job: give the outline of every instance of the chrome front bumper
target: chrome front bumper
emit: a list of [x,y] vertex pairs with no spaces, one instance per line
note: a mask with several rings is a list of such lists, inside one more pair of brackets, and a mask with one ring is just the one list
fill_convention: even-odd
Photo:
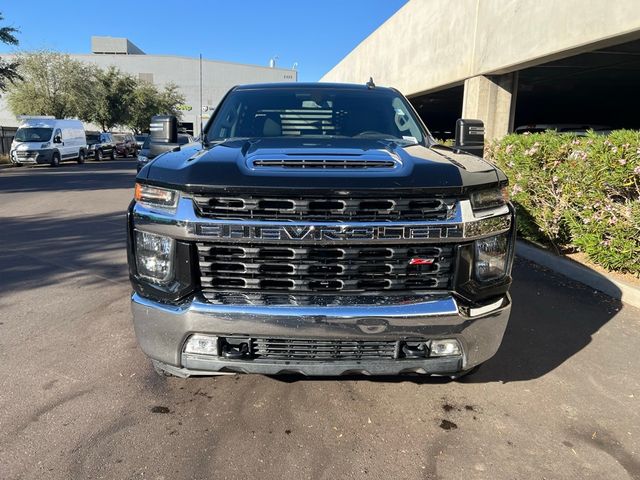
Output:
[[[348,373],[384,375],[412,372],[421,373],[450,374],[471,369],[492,357],[499,348],[510,315],[511,303],[509,296],[480,308],[470,309],[460,308],[454,297],[447,295],[428,295],[402,298],[402,304],[391,297],[373,297],[370,304],[330,306],[313,306],[271,305],[265,306],[212,304],[197,298],[176,307],[149,300],[135,294],[131,297],[135,332],[141,348],[152,360],[171,373],[182,376],[214,374],[220,372],[233,372],[274,374],[295,372],[307,375],[338,375]],[[458,338],[463,350],[462,355],[450,357],[436,357],[421,359],[341,360],[328,361],[312,360],[234,360],[221,357],[187,354],[183,352],[184,343],[192,333],[202,333],[220,336],[234,336],[312,339],[385,340]]]

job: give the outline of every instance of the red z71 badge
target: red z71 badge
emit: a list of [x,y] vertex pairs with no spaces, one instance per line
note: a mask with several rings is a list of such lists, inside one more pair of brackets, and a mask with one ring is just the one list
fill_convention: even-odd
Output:
[[409,263],[409,265],[431,265],[434,263],[435,259],[431,258],[412,258]]

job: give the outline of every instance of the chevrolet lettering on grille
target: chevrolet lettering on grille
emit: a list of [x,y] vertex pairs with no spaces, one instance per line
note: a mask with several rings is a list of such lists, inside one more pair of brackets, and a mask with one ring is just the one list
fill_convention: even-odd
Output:
[[271,226],[253,226],[229,224],[196,224],[191,226],[194,234],[212,239],[228,239],[252,241],[258,240],[269,241],[288,240],[303,241],[352,241],[375,240],[414,240],[462,238],[464,229],[459,225],[376,226],[358,227],[345,225],[341,226],[288,225],[284,226],[275,225]]

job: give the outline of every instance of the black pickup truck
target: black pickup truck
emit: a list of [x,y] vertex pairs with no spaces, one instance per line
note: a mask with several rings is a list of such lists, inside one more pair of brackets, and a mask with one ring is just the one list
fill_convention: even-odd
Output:
[[[408,101],[395,89],[364,85],[294,83],[239,86],[232,89],[217,107],[198,143],[179,146],[174,126],[152,122],[152,133],[167,149],[138,173],[134,199],[128,211],[128,252],[134,325],[139,344],[159,373],[184,377],[229,372],[276,374],[293,372],[312,375],[423,373],[455,377],[469,372],[495,354],[502,340],[511,309],[509,291],[514,250],[514,211],[506,196],[507,178],[499,169],[477,156],[436,144]],[[483,137],[481,122],[471,121],[466,133],[461,120],[460,146],[467,134]]]

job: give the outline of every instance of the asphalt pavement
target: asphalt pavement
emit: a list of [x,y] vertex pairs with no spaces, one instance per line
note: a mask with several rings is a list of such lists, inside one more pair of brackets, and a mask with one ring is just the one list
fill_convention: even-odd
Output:
[[131,323],[125,249],[125,210],[133,194],[135,161],[120,161],[0,170],[0,479],[304,479],[640,479],[640,311],[522,260],[516,260],[512,318],[499,353],[475,374],[460,381],[426,377],[358,377],[309,379],[301,377],[230,376],[192,379],[160,378],[137,346]]

